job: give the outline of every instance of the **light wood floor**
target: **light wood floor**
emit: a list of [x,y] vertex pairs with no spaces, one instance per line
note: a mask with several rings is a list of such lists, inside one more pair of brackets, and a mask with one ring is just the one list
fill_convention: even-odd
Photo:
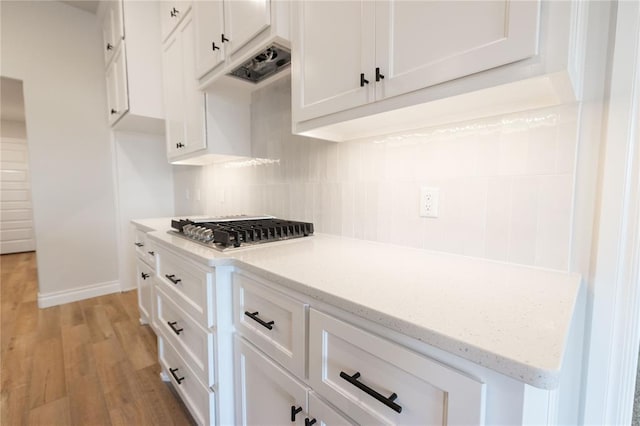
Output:
[[148,326],[140,326],[138,320],[136,291],[110,295],[45,309],[37,308],[37,275],[34,252],[0,256],[0,306],[1,312],[0,361],[1,425],[8,426],[27,424],[60,425],[189,425],[194,423],[188,412],[166,383],[160,381],[155,335]]

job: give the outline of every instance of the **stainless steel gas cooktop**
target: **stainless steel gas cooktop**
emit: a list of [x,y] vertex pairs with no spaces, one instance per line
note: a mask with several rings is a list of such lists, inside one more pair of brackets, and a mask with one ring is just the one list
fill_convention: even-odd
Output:
[[276,218],[272,216],[253,216],[242,215],[236,216],[192,220],[188,219],[175,219],[171,221],[171,233],[221,251],[288,239],[306,237],[313,234],[314,228],[312,223],[293,221]]

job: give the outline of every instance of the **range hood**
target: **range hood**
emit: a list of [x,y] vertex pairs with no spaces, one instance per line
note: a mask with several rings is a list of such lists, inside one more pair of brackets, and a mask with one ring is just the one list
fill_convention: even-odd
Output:
[[288,68],[291,62],[291,53],[289,49],[275,43],[268,47],[257,55],[250,59],[227,74],[227,75],[249,82],[256,84],[270,77],[283,70]]

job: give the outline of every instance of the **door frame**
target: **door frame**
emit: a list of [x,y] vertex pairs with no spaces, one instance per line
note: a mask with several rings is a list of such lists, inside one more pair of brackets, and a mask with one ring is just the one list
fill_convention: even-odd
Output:
[[599,211],[595,224],[595,242],[593,248],[593,303],[590,338],[586,343],[588,354],[583,404],[583,424],[631,424],[640,338],[640,104],[640,3],[623,1],[618,3],[615,41],[610,82],[610,95],[606,109],[607,128],[604,135],[601,168]]

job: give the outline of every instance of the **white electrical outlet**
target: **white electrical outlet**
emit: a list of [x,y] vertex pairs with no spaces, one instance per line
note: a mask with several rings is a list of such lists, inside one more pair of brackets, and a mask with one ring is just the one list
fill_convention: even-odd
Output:
[[427,187],[422,187],[420,193],[420,207],[419,211],[420,217],[427,217],[436,218],[438,217],[439,203],[439,188]]

